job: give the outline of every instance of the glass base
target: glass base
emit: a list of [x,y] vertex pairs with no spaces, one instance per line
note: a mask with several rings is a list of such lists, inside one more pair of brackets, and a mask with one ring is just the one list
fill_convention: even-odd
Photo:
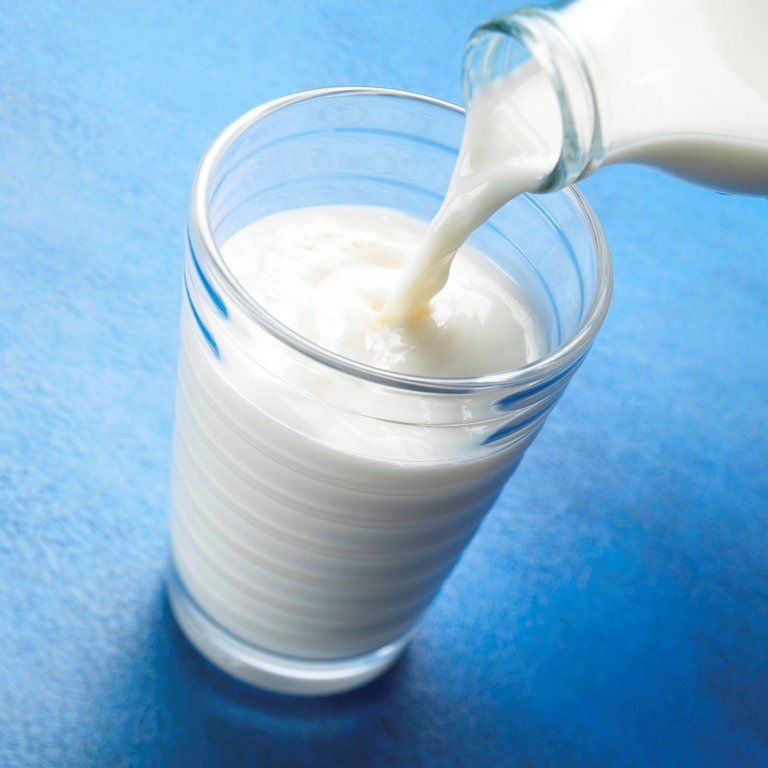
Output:
[[357,657],[335,660],[306,660],[282,655],[261,649],[237,637],[212,619],[195,601],[171,565],[168,581],[168,589],[171,608],[178,625],[194,647],[213,664],[239,680],[270,691],[295,695],[312,696],[340,693],[359,687],[381,675],[398,659],[409,639],[409,635],[370,653]]

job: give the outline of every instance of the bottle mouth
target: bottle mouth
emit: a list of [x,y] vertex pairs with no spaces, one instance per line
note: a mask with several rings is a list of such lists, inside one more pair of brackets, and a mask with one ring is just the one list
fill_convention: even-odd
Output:
[[463,94],[465,103],[470,104],[476,90],[484,84],[497,80],[527,62],[534,62],[546,75],[558,103],[562,124],[562,145],[556,166],[538,191],[547,192],[559,189],[575,182],[592,172],[602,159],[601,133],[593,84],[582,56],[559,26],[557,16],[544,9],[532,7],[492,18],[475,29],[466,46],[463,65]]
[[493,390],[520,391],[562,375],[580,361],[588,350],[607,312],[612,288],[612,269],[609,249],[599,221],[584,197],[574,188],[564,189],[556,193],[565,197],[586,229],[593,258],[595,291],[576,330],[559,346],[533,362],[515,369],[474,377],[433,377],[405,374],[381,369],[338,355],[305,338],[277,320],[250,296],[227,266],[215,238],[211,217],[211,202],[220,179],[221,169],[233,160],[228,154],[238,139],[262,121],[282,109],[313,100],[353,97],[398,99],[408,102],[418,102],[461,115],[465,112],[461,107],[430,97],[405,91],[374,87],[336,87],[304,91],[269,102],[253,109],[228,126],[211,145],[200,163],[192,187],[189,220],[189,243],[202,269],[242,313],[288,346],[314,360],[351,376],[398,389],[438,394],[462,394]]

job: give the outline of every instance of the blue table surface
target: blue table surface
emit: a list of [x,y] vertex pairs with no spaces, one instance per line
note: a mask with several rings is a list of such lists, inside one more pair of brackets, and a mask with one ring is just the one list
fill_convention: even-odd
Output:
[[501,2],[319,0],[315,2],[144,3],[5,0],[0,18],[0,766],[768,766],[768,252],[768,201],[703,191],[647,168],[607,168],[582,185],[604,225],[616,260],[612,310],[591,354],[422,624],[401,664],[379,681],[353,694],[311,701],[261,693],[228,679],[194,653],[172,621],[163,585],[168,552],[166,524],[183,236],[188,192],[197,161],[217,132],[246,109],[278,95],[320,85],[377,84],[424,92],[458,102],[462,45],[474,24],[511,6]]

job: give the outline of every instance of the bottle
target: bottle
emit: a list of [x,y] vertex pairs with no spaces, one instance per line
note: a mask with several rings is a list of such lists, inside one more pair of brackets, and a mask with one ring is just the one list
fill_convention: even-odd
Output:
[[465,102],[470,105],[480,88],[509,79],[504,98],[515,99],[516,73],[533,68],[551,91],[546,97],[557,106],[558,132],[543,131],[559,143],[551,172],[542,179],[536,191],[551,191],[583,178],[605,164],[627,162],[652,165],[699,184],[727,192],[768,195],[768,57],[765,46],[765,32],[768,28],[768,2],[764,0],[616,0],[578,0],[552,8],[523,8],[483,23],[471,36],[465,52],[463,82]]

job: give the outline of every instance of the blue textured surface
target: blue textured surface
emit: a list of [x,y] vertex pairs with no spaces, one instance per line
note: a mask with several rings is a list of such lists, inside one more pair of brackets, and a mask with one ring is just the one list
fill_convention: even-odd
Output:
[[613,308],[593,352],[417,634],[404,660],[386,678],[359,692],[329,700],[305,701],[255,693],[218,673],[193,652],[172,623],[162,585],[167,552],[166,515],[184,224],[188,191],[197,160],[219,130],[242,111],[271,97],[313,86],[354,83],[389,85],[458,100],[461,47],[473,24],[508,5],[488,2],[318,0],[310,3],[70,3],[6,0],[0,19],[0,663],[0,766],[516,766],[768,766],[768,362],[768,201],[715,195],[645,169],[606,169],[583,186],[605,225],[617,264]]

